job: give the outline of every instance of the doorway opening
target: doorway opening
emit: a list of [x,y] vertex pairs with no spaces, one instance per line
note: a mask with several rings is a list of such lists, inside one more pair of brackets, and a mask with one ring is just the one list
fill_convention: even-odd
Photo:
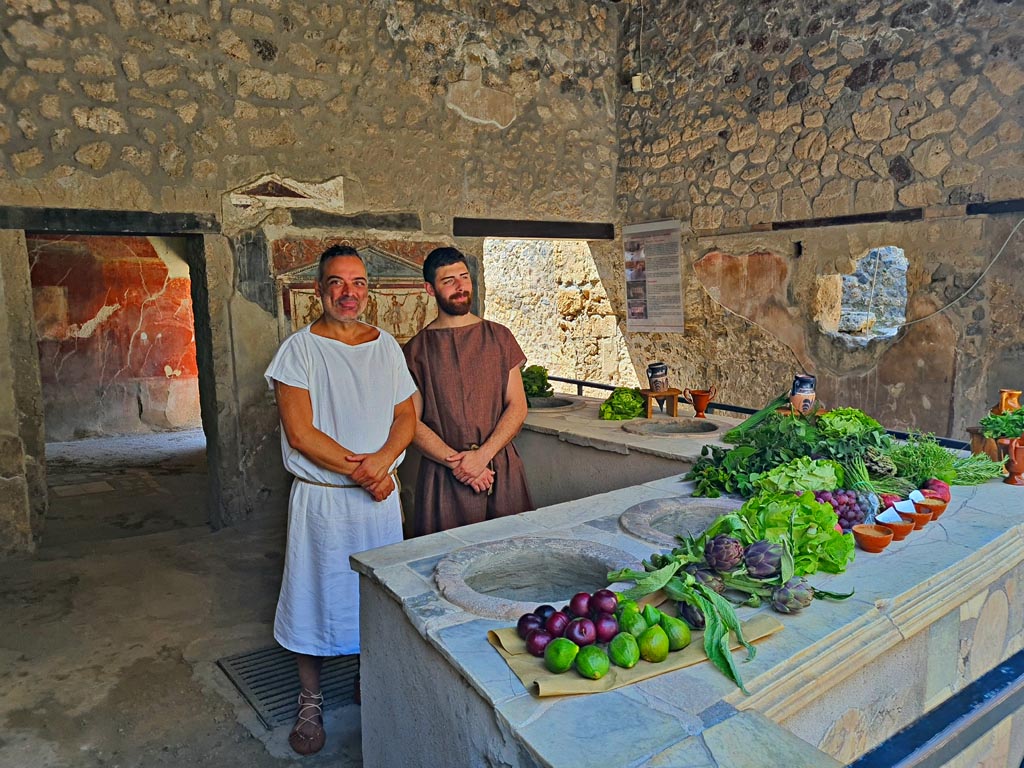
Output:
[[[588,243],[582,240],[547,240],[488,238],[484,240],[483,263],[485,294],[485,317],[506,326],[512,331],[527,357],[527,365],[542,365],[553,376],[621,386],[638,387],[639,382],[617,317],[610,302]],[[575,386],[552,381],[555,392],[575,393]]]
[[202,428],[188,237],[107,236],[26,233],[43,398],[49,501],[44,546],[60,547],[208,525],[206,437]]

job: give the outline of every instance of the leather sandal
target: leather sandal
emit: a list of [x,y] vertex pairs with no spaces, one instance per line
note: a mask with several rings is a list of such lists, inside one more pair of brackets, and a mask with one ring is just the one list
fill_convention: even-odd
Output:
[[[309,755],[314,754],[322,749],[326,740],[326,736],[323,726],[323,696],[321,692],[314,693],[303,689],[298,699],[299,708],[296,722],[288,738],[289,744],[294,751],[301,755]],[[308,732],[298,730],[305,725],[309,725],[313,728]],[[313,701],[303,701],[304,697]]]

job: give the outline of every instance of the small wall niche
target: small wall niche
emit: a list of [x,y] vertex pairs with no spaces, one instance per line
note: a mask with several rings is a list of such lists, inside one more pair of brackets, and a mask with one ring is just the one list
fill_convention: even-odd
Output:
[[902,249],[892,244],[871,249],[857,264],[852,274],[840,275],[841,291],[832,291],[832,301],[839,300],[838,307],[833,304],[830,311],[824,313],[831,321],[819,317],[822,332],[850,347],[865,347],[873,341],[893,338],[906,320],[908,262]]

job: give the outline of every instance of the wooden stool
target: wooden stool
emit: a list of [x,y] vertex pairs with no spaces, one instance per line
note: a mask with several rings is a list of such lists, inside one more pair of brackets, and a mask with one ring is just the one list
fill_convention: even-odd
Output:
[[640,394],[645,397],[646,409],[646,418],[651,418],[653,413],[654,404],[657,399],[667,399],[667,411],[669,416],[676,417],[678,414],[678,397],[682,394],[681,390],[671,388],[665,390],[655,391],[647,389],[641,389]]

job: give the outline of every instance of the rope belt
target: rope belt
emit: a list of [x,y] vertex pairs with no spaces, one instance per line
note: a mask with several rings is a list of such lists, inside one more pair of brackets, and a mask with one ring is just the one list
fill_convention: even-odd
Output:
[[[310,480],[296,476],[294,480],[307,484],[321,487],[330,488],[346,489],[361,488],[362,486],[356,483],[348,484],[334,484],[326,483]],[[397,470],[392,470],[389,474],[393,479],[396,485],[396,489],[401,490],[400,482],[397,474]]]

